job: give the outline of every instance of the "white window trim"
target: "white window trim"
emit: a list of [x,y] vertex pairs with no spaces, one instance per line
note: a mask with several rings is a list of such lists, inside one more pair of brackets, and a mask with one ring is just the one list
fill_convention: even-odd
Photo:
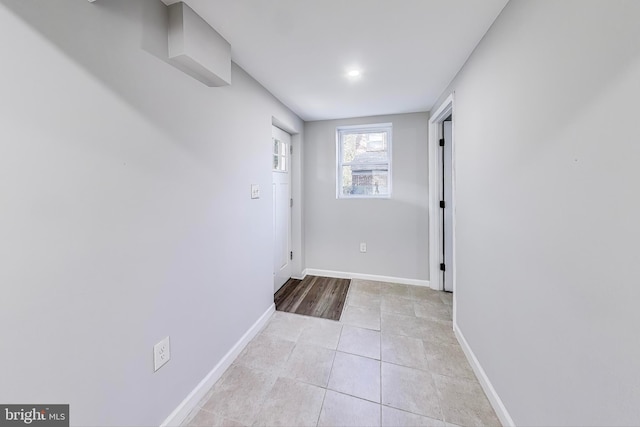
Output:
[[273,156],[277,156],[285,159],[285,168],[284,170],[278,169],[274,169],[272,164],[272,172],[277,173],[289,173],[290,153],[290,151],[289,144],[274,137],[272,137],[272,142],[276,140],[277,140],[284,145],[284,152],[283,154],[277,153],[272,153],[272,159],[273,161]]
[[[393,128],[392,123],[379,123],[375,124],[352,125],[344,126],[338,126],[336,130],[336,199],[390,199],[392,195],[392,130]],[[342,169],[344,164],[342,161],[342,140],[341,135],[346,132],[351,133],[357,132],[370,133],[377,130],[387,132],[388,175],[388,194],[380,195],[345,195],[342,191]]]

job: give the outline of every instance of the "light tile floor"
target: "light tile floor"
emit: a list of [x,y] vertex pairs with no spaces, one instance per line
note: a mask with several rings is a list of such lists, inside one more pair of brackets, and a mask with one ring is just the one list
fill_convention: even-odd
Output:
[[262,331],[252,340],[182,425],[189,426],[264,426],[500,426],[499,422],[452,332],[451,310],[452,295],[426,288],[353,279],[340,322],[280,312],[276,312]]

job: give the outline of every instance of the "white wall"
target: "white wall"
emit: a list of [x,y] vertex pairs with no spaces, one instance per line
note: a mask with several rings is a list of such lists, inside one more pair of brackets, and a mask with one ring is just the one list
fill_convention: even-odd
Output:
[[[427,280],[429,276],[428,267],[428,117],[427,113],[408,114],[310,122],[305,123],[304,184],[305,209],[306,267],[312,269],[379,275],[418,280]],[[393,123],[392,149],[393,173],[393,193],[391,199],[336,199],[336,127],[346,125],[384,123]],[[367,253],[359,253],[360,242],[367,242]]]
[[640,2],[626,1],[510,1],[442,99],[455,90],[454,130],[456,151],[457,227],[457,323],[516,425],[640,425],[640,309],[640,267],[638,245],[640,237],[640,199],[638,195],[640,148],[640,123],[638,119],[640,87]]
[[[162,45],[165,6],[160,1],[4,0],[0,1],[0,48],[4,57],[0,71],[0,314],[0,403],[70,403],[72,425],[159,425],[274,301],[272,280],[271,129],[272,117],[301,133],[302,121],[271,96],[265,89],[234,64],[231,87],[209,88],[140,48],[144,43]],[[154,375],[151,347],[167,334],[171,336],[172,360]],[[251,183],[261,184],[263,198],[250,200]]]

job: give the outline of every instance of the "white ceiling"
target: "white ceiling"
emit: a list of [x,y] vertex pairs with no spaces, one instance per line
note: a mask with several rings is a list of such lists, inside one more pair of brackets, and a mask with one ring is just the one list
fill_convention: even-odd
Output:
[[[232,45],[232,59],[305,121],[421,111],[429,111],[509,0],[185,0],[187,4],[208,22]],[[350,67],[360,67],[363,76],[351,80],[345,75]],[[169,4],[177,0],[163,0]]]

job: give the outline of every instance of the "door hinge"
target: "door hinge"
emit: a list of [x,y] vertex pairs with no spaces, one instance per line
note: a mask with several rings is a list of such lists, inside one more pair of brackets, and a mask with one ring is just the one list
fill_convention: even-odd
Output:
[[290,260],[293,260],[293,253],[291,250],[290,255]]
[[439,146],[443,147],[445,144],[445,139],[443,138],[442,137],[439,141]]
[[290,207],[293,207],[293,200],[294,199],[290,198]]
[[441,263],[440,266],[440,271],[446,271],[445,264],[446,263]]
[[445,208],[446,206],[446,205],[445,201],[440,201],[440,208]]

